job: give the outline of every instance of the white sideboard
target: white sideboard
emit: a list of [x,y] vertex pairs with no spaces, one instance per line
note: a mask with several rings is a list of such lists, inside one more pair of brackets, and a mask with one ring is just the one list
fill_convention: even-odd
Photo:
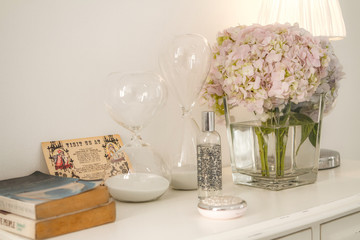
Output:
[[[277,192],[232,184],[230,168],[223,168],[224,186],[224,194],[241,196],[248,202],[248,210],[242,217],[231,220],[214,220],[203,217],[197,212],[197,191],[181,191],[169,190],[157,201],[142,203],[127,203],[117,202],[117,221],[113,223],[53,238],[53,240],[75,240],[84,239],[88,240],[147,239],[196,239],[209,240],[232,239],[269,239],[292,240],[350,240],[360,239],[360,160],[356,161],[344,159],[338,168],[320,171],[317,183]],[[24,239],[0,230],[0,240],[14,240]]]

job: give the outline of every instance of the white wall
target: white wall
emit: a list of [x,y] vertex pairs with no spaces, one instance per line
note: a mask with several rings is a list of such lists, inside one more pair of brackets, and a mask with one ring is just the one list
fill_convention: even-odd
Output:
[[360,30],[359,26],[360,18],[359,12],[360,6],[360,1],[354,0],[340,0],[343,15],[346,26],[347,33],[347,37],[342,40],[333,42],[333,44],[335,51],[343,66],[346,74],[345,78],[341,83],[337,104],[335,109],[329,114],[331,115],[325,117],[323,123],[322,142],[322,146],[331,149],[336,149],[340,152],[342,159],[353,159],[360,160],[359,147],[360,125],[360,80],[359,76],[360,64]]
[[[227,27],[239,24],[250,24],[256,21],[259,8],[259,1],[233,0],[171,0],[43,0],[0,0],[0,105],[1,109],[0,140],[0,179],[28,174],[36,170],[47,171],[39,143],[43,141],[58,140],[119,133],[125,142],[129,141],[129,133],[114,122],[105,111],[100,94],[100,90],[107,74],[116,71],[139,71],[150,70],[159,71],[157,60],[159,49],[173,34],[196,33],[204,35],[210,43],[214,43],[217,32]],[[323,134],[323,146],[338,149],[344,158],[358,159],[357,154],[358,137],[360,133],[358,125],[360,118],[359,108],[360,96],[356,91],[360,88],[357,78],[359,63],[360,49],[358,44],[360,40],[357,25],[360,19],[357,10],[360,4],[355,0],[342,0],[342,6],[348,32],[347,38],[334,44],[348,77],[343,81],[337,108],[325,120]],[[167,158],[173,130],[179,122],[180,111],[174,98],[170,95],[166,107],[143,131],[143,138],[149,142]],[[193,113],[198,121],[202,107],[197,106]],[[225,143],[226,139],[224,127],[218,126]],[[228,153],[224,150],[224,161],[228,162]]]

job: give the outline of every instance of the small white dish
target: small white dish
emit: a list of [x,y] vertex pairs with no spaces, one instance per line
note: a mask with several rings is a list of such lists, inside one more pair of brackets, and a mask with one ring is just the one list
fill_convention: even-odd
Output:
[[247,208],[247,202],[241,198],[234,196],[214,196],[210,197],[200,200],[198,206],[198,210],[200,214],[208,218],[217,219],[232,219],[240,217],[243,215]]
[[142,202],[154,200],[158,198],[165,193],[169,186],[169,181],[165,178],[161,176],[153,174],[147,173],[131,173],[129,174],[122,174],[110,177],[105,181],[105,185],[107,186],[112,197],[120,201],[131,202]]

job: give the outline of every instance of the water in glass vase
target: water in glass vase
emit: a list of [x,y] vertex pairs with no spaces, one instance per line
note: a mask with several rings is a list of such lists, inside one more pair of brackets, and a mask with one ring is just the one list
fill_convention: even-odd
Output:
[[318,164],[319,148],[318,123],[299,123],[295,125],[275,126],[262,125],[260,121],[249,121],[249,122],[230,123],[231,148],[232,147],[231,155],[232,169],[234,183],[254,186],[274,190],[280,190],[306,184],[312,183],[316,181]]

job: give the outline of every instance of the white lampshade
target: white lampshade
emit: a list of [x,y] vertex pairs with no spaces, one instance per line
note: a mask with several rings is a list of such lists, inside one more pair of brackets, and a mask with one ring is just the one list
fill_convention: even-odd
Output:
[[304,28],[310,32],[315,36],[321,36],[328,37],[332,40],[336,40],[344,38],[346,35],[346,30],[340,6],[338,0],[262,0],[259,21],[260,24],[264,25],[276,23],[289,23],[291,24],[298,23],[300,27]]

